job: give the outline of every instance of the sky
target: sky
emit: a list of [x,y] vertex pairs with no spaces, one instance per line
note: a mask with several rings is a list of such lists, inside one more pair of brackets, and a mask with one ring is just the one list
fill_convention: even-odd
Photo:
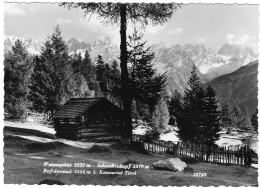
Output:
[[[172,18],[162,25],[156,26],[149,26],[143,31],[144,35],[144,40],[147,40],[149,44],[158,43],[162,43],[168,46],[178,44],[182,45],[188,43],[194,44],[201,43],[216,51],[225,43],[244,45],[251,47],[254,51],[258,51],[258,32],[259,34],[258,19],[259,9],[258,5],[238,5],[208,4],[189,4],[184,5],[173,14]],[[89,18],[84,16],[83,11],[74,9],[70,10],[63,7],[59,7],[57,3],[5,3],[4,10],[4,31],[5,35],[13,35],[21,37],[27,34],[37,41],[43,41],[52,34],[55,26],[59,24],[62,31],[62,35],[66,41],[72,37],[90,43],[106,36],[110,37],[113,41],[119,43],[120,40],[119,29],[117,25],[103,25],[100,20],[94,17]],[[133,30],[130,24],[128,34],[131,34]]]

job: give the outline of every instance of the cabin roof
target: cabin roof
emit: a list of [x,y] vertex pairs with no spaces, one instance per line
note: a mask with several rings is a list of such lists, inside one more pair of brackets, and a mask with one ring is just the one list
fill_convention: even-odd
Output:
[[93,106],[99,103],[109,104],[111,107],[112,108],[116,108],[116,110],[121,111],[121,109],[116,106],[111,102],[104,97],[99,97],[101,98],[72,98],[67,101],[58,111],[53,114],[52,118],[73,118],[81,116],[84,112],[88,110]]

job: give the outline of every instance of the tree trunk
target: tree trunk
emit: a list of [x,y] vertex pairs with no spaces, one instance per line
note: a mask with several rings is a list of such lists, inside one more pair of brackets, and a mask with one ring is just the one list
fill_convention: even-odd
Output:
[[126,141],[130,144],[132,141],[132,126],[131,107],[131,97],[128,71],[127,64],[127,58],[128,60],[127,53],[126,34],[127,25],[126,12],[126,4],[121,4],[120,11],[120,15],[121,19],[120,24],[120,34],[121,38],[120,51],[120,57],[121,63],[120,61],[121,73],[121,80],[122,96],[124,112],[124,123],[125,131],[124,133]]

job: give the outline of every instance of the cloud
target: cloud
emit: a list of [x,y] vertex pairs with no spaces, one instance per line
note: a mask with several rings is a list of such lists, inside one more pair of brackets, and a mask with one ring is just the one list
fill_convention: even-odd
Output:
[[255,51],[259,50],[258,49],[258,39],[257,37],[253,37],[247,34],[242,35],[238,36],[237,36],[233,34],[227,34],[226,37],[227,43],[232,44],[245,46],[249,46],[251,48]]
[[233,34],[227,34],[226,37],[226,39],[228,43],[232,43],[233,39],[234,41],[235,35]]
[[183,28],[177,28],[173,30],[170,30],[166,33],[171,34],[179,34],[183,32]]
[[201,37],[195,37],[195,41],[199,44],[201,44],[205,42],[205,38]]
[[236,36],[233,34],[227,34],[226,37],[227,42],[231,44],[244,45],[246,45],[250,43],[255,40],[257,39],[254,37],[249,36],[251,35],[246,34],[238,36]]
[[4,11],[6,14],[13,15],[25,15],[26,13],[26,11],[21,8],[17,6],[14,5],[16,4],[6,3],[4,5]]
[[82,27],[88,29],[93,32],[97,35],[104,36],[102,35],[110,37],[113,42],[115,43],[119,43],[120,40],[119,27],[115,26],[107,25],[103,25],[105,24],[100,23],[100,20],[93,17],[91,19],[85,18],[86,19],[80,18],[79,18],[75,21]]
[[57,23],[58,24],[63,25],[67,24],[71,24],[75,22],[71,19],[65,18],[58,18],[56,19],[55,19]]
[[158,25],[156,26],[149,26],[145,29],[145,33],[150,34],[156,34],[163,30],[164,28],[164,26]]

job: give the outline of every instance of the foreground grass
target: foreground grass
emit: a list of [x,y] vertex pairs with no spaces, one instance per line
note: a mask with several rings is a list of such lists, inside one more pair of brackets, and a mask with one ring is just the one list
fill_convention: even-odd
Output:
[[[149,166],[155,161],[165,159],[165,157],[139,153],[129,148],[118,145],[108,149],[104,149],[100,152],[97,150],[84,149],[68,146],[62,143],[41,143],[7,135],[4,139],[4,184],[37,184],[42,181],[47,179],[59,181],[65,184],[88,185],[127,185],[178,186],[218,186],[222,185],[227,186],[257,186],[257,177],[258,175],[256,170],[246,168],[238,166],[227,166],[204,163],[191,164],[190,167],[196,172],[206,173],[207,177],[195,177],[191,174],[155,170],[151,168],[137,170],[137,175],[132,175],[128,176],[124,175],[78,174],[49,174],[43,173],[44,166],[43,165],[44,162],[57,163],[84,163],[94,165],[101,163],[111,164],[112,163],[121,164],[128,160],[138,161],[141,164]],[[36,135],[42,134],[35,132],[27,132],[27,130],[11,130],[5,129],[4,132],[10,133],[10,131],[15,132],[20,131],[19,134]],[[89,170],[93,170],[97,168],[89,168]],[[49,135],[40,135],[48,137]]]

